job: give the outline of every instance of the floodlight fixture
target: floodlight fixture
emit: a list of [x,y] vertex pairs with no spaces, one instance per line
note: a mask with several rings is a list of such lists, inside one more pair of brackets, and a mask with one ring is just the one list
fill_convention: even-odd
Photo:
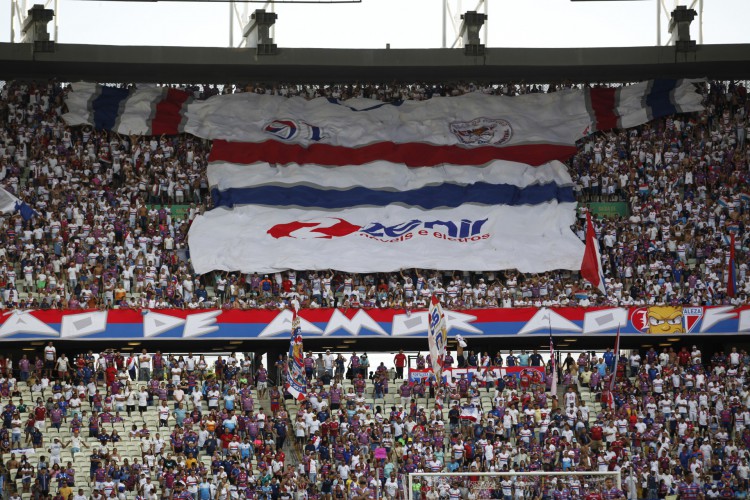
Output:
[[23,23],[21,43],[34,43],[34,52],[54,52],[54,41],[50,41],[50,35],[47,28],[47,24],[54,18],[54,10],[45,8],[43,4],[35,4],[28,10],[28,14]]
[[275,23],[278,17],[276,13],[267,11],[263,9],[257,9],[250,17],[250,22],[245,28],[243,34],[247,42],[247,46],[256,48],[257,55],[273,55],[277,53],[277,47],[271,35],[271,30]]
[[685,6],[677,6],[671,14],[671,19],[669,25],[669,32],[673,37],[675,41],[676,52],[690,52],[696,50],[696,41],[690,39],[690,25],[698,13],[693,9],[689,9]]
[[464,50],[465,54],[479,56],[484,54],[485,45],[481,44],[480,31],[484,24],[487,18],[486,14],[473,11],[468,11],[460,16],[463,21],[461,35],[463,40]]

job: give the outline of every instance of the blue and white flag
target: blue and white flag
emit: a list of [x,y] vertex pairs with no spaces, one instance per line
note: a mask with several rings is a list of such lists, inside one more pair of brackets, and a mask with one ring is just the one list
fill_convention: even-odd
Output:
[[7,214],[20,213],[24,220],[30,220],[36,213],[30,206],[3,188],[0,188],[0,213]]
[[297,308],[292,309],[293,316],[291,330],[291,335],[287,363],[287,376],[284,385],[285,390],[296,400],[301,401],[306,398],[306,388],[307,386],[304,369],[304,356],[301,323],[299,316],[297,314]]

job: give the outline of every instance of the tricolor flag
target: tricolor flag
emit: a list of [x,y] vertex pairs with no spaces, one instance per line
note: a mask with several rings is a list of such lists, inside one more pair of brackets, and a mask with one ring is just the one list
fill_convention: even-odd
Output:
[[737,282],[735,260],[735,234],[731,232],[730,237],[729,259],[728,264],[727,289],[727,297],[736,297],[737,291]]
[[439,299],[433,295],[431,301],[429,309],[428,342],[431,364],[436,381],[441,381],[443,378],[442,373],[446,351],[447,335],[447,328],[445,315],[442,309]]
[[291,98],[250,93],[215,96],[205,101],[194,101],[189,93],[168,88],[120,89],[84,83],[74,84],[65,101],[69,111],[63,116],[69,125],[88,125],[127,134],[190,134],[213,141],[208,176],[216,209],[195,218],[188,235],[192,265],[199,274],[214,270],[274,272],[290,269],[335,269],[351,272],[390,272],[402,267],[472,270],[511,269],[534,273],[557,269],[579,270],[584,248],[569,229],[576,217],[571,178],[561,161],[576,152],[576,140],[593,131],[635,126],[664,115],[701,110],[701,96],[689,80],[658,80],[624,87],[574,90],[509,98],[473,93],[458,97],[388,103],[366,99],[339,100]]
[[582,277],[587,280],[604,294],[606,293],[605,281],[601,261],[599,246],[590,212],[586,212],[587,221],[586,226],[586,242],[585,251],[581,265],[580,270]]
[[478,407],[472,404],[462,405],[461,408],[460,419],[464,420],[468,420],[474,422],[481,420],[481,415],[480,411]]
[[287,380],[284,387],[287,392],[296,400],[301,401],[306,398],[306,385],[307,385],[304,368],[304,357],[301,324],[296,308],[292,308],[293,317],[292,321],[290,345],[287,363],[288,363]]

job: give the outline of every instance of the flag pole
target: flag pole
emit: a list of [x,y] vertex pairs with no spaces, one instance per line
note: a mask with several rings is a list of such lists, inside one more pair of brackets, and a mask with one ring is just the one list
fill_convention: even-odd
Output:
[[614,358],[615,362],[613,370],[611,376],[609,392],[609,402],[610,408],[614,411],[615,407],[614,400],[614,390],[616,382],[617,369],[619,364],[619,356],[620,334],[620,325],[618,324],[617,332],[615,341],[614,354]]
[[557,396],[557,387],[558,383],[557,372],[557,363],[555,357],[554,343],[552,335],[551,314],[548,315],[549,329],[550,354],[552,377],[551,389],[550,392],[552,396]]

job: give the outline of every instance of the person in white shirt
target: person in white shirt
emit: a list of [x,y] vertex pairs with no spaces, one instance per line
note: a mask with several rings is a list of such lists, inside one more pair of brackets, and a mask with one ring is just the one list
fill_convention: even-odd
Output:
[[143,349],[141,354],[138,358],[139,366],[139,372],[138,381],[147,381],[150,379],[151,357],[147,352],[146,349]]
[[55,367],[57,357],[56,353],[56,349],[51,341],[44,349],[45,370],[48,377],[52,377],[52,372]]
[[399,489],[398,482],[396,476],[394,472],[392,472],[385,482],[384,489],[385,487],[386,498],[389,500],[393,500],[397,498]]
[[188,374],[192,373],[195,369],[198,358],[195,357],[192,352],[185,358],[185,367]]
[[66,447],[67,445],[61,442],[59,438],[55,437],[47,450],[50,452],[50,466],[59,465],[63,465],[62,462],[61,455],[62,449]]
[[78,493],[73,496],[73,500],[88,500],[88,498],[85,494],[84,496],[84,490],[79,488]]

